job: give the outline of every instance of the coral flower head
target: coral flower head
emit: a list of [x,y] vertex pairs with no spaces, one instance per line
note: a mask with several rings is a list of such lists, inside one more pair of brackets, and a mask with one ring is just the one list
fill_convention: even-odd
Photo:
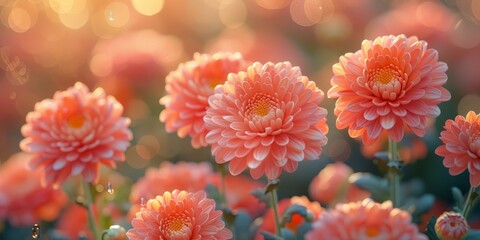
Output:
[[221,220],[222,212],[215,209],[215,201],[206,197],[206,193],[202,191],[194,193],[183,191],[174,190],[173,192],[166,192],[162,195],[148,201],[146,207],[141,210],[132,221],[133,228],[127,232],[127,237],[132,240],[149,239],[176,239],[180,240],[201,239],[232,239],[232,233],[225,226],[224,222]]
[[206,146],[205,137],[207,130],[205,129],[203,117],[208,106],[208,97],[213,94],[215,86],[225,82],[229,73],[236,73],[247,68],[247,64],[240,53],[233,54],[220,52],[212,55],[195,53],[193,60],[180,65],[177,69],[169,74],[166,79],[166,91],[169,94],[160,99],[160,104],[164,105],[165,109],[160,114],[160,121],[164,122],[167,132],[172,132],[177,131],[178,136],[183,138],[190,134],[192,146],[195,148]]
[[359,188],[355,185],[349,183],[348,178],[352,175],[353,171],[349,166],[342,162],[334,162],[336,163],[327,164],[312,180],[309,186],[309,193],[312,199],[318,201],[323,204],[331,204],[339,202],[346,202],[362,200],[370,196],[369,192]]
[[445,130],[441,132],[440,140],[445,144],[440,146],[434,151],[438,155],[444,157],[443,165],[448,168],[451,175],[457,175],[468,169],[470,180],[470,184],[474,187],[480,186],[480,115],[476,115],[474,111],[469,111],[465,117],[459,115],[453,120],[447,120],[444,126]]
[[313,228],[306,236],[306,240],[324,240],[363,239],[383,239],[398,240],[402,239],[421,240],[428,240],[426,236],[419,232],[417,226],[411,222],[411,217],[409,213],[401,209],[393,208],[390,200],[382,204],[376,203],[369,199],[358,202],[354,202],[342,204],[337,204],[335,208],[321,215],[317,221],[313,223]]
[[439,239],[444,240],[452,240],[461,239],[467,234],[469,227],[464,217],[459,213],[450,211],[448,212],[443,212],[437,220],[435,226],[435,231]]
[[31,168],[43,167],[44,171],[43,184],[62,184],[68,176],[81,174],[87,182],[96,182],[98,178],[98,171],[101,164],[114,168],[117,161],[124,161],[124,152],[129,145],[132,135],[128,127],[130,120],[121,116],[124,108],[111,96],[107,96],[102,88],[98,88],[92,93],[83,83],[77,82],[74,86],[65,91],[55,93],[53,99],[47,99],[35,104],[35,110],[27,114],[26,123],[20,130],[25,137],[20,144],[21,150],[34,154],[29,164]]
[[33,155],[25,153],[18,153],[13,155],[4,163],[0,164],[0,221],[8,220],[12,226],[30,226],[39,221],[52,221],[57,218],[61,210],[68,203],[68,196],[64,193],[62,189],[56,189],[51,186],[42,187],[40,183],[42,173],[40,169],[36,169],[32,171],[28,169],[28,162]]
[[299,161],[317,159],[327,141],[326,134],[328,130],[326,120],[327,110],[319,106],[323,98],[324,94],[313,82],[301,74],[300,68],[294,67],[288,62],[263,64],[256,62],[244,72],[229,75],[228,80],[225,84],[216,88],[215,93],[209,99],[210,106],[204,119],[208,132],[205,139],[212,147],[212,152],[218,164],[229,162],[229,170],[234,175],[238,175],[248,167],[253,178],[258,179],[264,174],[270,179],[275,179],[279,177],[283,169],[289,172],[295,171]]
[[199,163],[181,161],[173,165],[171,162],[164,162],[157,168],[148,168],[144,177],[139,179],[132,187],[130,199],[132,206],[129,212],[129,216],[133,216],[141,209],[142,199],[146,200],[154,198],[158,195],[162,194],[166,191],[172,191],[176,189],[192,192],[203,190],[206,188],[209,181],[214,176],[214,172],[209,164],[205,162]]
[[338,98],[334,112],[337,117],[336,127],[340,129],[348,128],[350,136],[354,138],[361,136],[365,144],[373,143],[380,135],[381,131],[387,131],[390,138],[397,142],[403,139],[404,127],[409,127],[417,136],[424,136],[428,118],[434,118],[440,115],[439,103],[444,102],[450,99],[450,94],[443,86],[447,80],[446,72],[447,64],[438,61],[438,54],[436,50],[427,48],[427,42],[419,41],[416,37],[396,36],[390,35],[376,38],[374,41],[364,40],[360,50],[354,53],[348,53],[340,58],[339,62],[332,67],[334,75],[331,80],[332,87],[328,92],[328,98]]

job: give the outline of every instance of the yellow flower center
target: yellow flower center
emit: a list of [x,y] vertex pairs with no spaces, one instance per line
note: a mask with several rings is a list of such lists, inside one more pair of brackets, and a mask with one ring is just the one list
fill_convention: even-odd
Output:
[[179,231],[183,228],[184,224],[182,220],[183,219],[177,218],[173,218],[175,219],[171,219],[167,227],[169,231],[175,231],[175,232]]
[[275,106],[275,102],[274,98],[269,95],[261,93],[257,93],[257,94],[247,101],[246,107],[246,111],[247,115],[253,115],[257,117],[263,117],[267,115],[268,115],[271,110]]
[[376,69],[374,72],[374,80],[382,84],[387,84],[391,82],[396,78],[395,73],[392,69],[388,68],[382,68],[380,69]]
[[218,78],[213,78],[209,81],[209,85],[211,88],[215,88],[217,85],[222,84],[223,84],[224,81],[222,79]]
[[70,127],[77,129],[83,126],[83,125],[85,121],[85,117],[81,114],[77,114],[68,118],[67,122]]
[[252,106],[253,113],[258,116],[262,116],[262,117],[268,114],[269,110],[269,103],[266,99],[262,99],[258,101]]
[[371,237],[375,237],[379,235],[380,231],[378,228],[374,227],[370,227],[366,229],[365,232],[366,236]]

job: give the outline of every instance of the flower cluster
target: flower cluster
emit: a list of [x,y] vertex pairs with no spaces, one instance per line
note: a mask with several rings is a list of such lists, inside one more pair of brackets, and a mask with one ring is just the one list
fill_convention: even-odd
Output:
[[[164,161],[157,167],[150,167],[132,183],[126,194],[120,187],[118,195],[128,197],[127,207],[117,207],[114,214],[105,214],[105,210],[116,203],[110,181],[105,189],[98,182],[102,165],[115,169],[117,163],[125,160],[126,152],[133,137],[129,118],[123,116],[123,106],[99,87],[92,92],[82,83],[78,82],[72,87],[36,104],[35,109],[26,116],[26,123],[21,130],[24,138],[19,144],[24,153],[16,155],[0,168],[0,219],[8,218],[12,225],[27,225],[41,220],[50,221],[57,217],[61,208],[67,205],[65,192],[59,188],[73,176],[81,175],[84,185],[81,198],[75,199],[83,208],[75,205],[64,212],[82,222],[71,227],[60,222],[57,226],[59,232],[72,238],[85,228],[88,216],[91,237],[99,238],[95,217],[114,224],[123,220],[115,217],[118,212],[128,213],[131,227],[128,231],[120,225],[113,225],[102,233],[113,239],[230,239],[265,239],[274,234],[286,234],[285,238],[326,239],[423,239],[435,235],[441,239],[460,239],[469,233],[467,218],[475,202],[475,188],[480,185],[480,115],[472,111],[447,121],[439,139],[444,143],[435,150],[452,176],[468,171],[472,187],[465,201],[457,189],[452,191],[462,213],[446,212],[437,219],[434,230],[431,223],[424,234],[415,221],[434,204],[430,195],[418,196],[423,189],[407,191],[400,178],[402,162],[397,159],[398,154],[408,163],[427,154],[427,145],[414,140],[414,151],[407,148],[398,151],[397,143],[402,142],[407,134],[423,137],[432,127],[434,118],[440,115],[440,103],[450,100],[450,92],[445,88],[447,65],[438,60],[438,52],[416,37],[386,35],[362,42],[360,51],[344,54],[334,66],[327,97],[336,99],[334,112],[337,129],[348,129],[349,136],[362,140],[362,152],[375,156],[386,179],[371,175],[349,179],[356,170],[343,162],[328,163],[309,180],[308,196],[277,197],[278,181],[284,172],[294,173],[302,161],[319,159],[328,141],[327,109],[323,107],[324,92],[297,67],[288,61],[274,62],[249,62],[239,53],[195,54],[191,60],[181,64],[166,76],[166,94],[159,101],[163,108],[158,116],[168,133],[175,132],[181,138],[190,136],[192,148],[208,147],[218,172],[208,162]],[[388,138],[389,152],[380,152]],[[18,182],[23,188],[9,186],[9,182]],[[28,162],[32,171],[23,167]]]

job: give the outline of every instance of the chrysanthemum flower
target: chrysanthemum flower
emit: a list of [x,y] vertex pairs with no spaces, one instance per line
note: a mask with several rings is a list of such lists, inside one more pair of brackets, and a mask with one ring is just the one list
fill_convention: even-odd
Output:
[[440,140],[445,144],[440,146],[434,151],[438,155],[444,157],[443,165],[448,168],[451,175],[457,175],[468,169],[470,178],[470,184],[474,187],[480,186],[480,115],[476,115],[473,111],[467,113],[466,118],[460,115],[455,118],[455,120],[447,120],[444,126],[445,130],[441,132]]
[[464,217],[459,213],[450,211],[448,212],[444,212],[437,220],[435,226],[435,231],[440,240],[454,240],[461,239],[467,234],[469,227]]
[[177,131],[178,136],[183,138],[190,134],[192,146],[195,148],[206,146],[205,137],[207,131],[204,124],[204,117],[208,102],[209,96],[213,94],[215,86],[222,84],[226,81],[228,73],[236,73],[246,68],[247,64],[240,53],[226,53],[220,52],[212,55],[195,53],[193,60],[180,65],[177,69],[169,74],[166,79],[166,91],[169,94],[160,99],[160,104],[165,105],[165,109],[160,114],[160,121],[164,122],[167,132],[172,132]]
[[47,99],[35,104],[35,110],[27,115],[25,124],[21,130],[25,138],[20,144],[21,150],[34,154],[29,164],[32,169],[39,167],[44,169],[43,184],[62,184],[68,176],[81,174],[87,182],[96,182],[98,178],[98,171],[101,164],[116,168],[116,161],[124,161],[124,152],[129,145],[132,135],[128,127],[130,120],[121,116],[124,108],[112,97],[106,95],[102,88],[98,88],[92,93],[83,83],[77,82],[74,86],[65,91],[55,93],[53,99]]
[[132,240],[147,239],[232,239],[232,232],[226,228],[224,222],[221,220],[222,212],[215,209],[215,201],[206,197],[206,193],[202,191],[194,193],[183,191],[174,190],[173,192],[166,192],[147,202],[146,207],[141,210],[132,221],[133,228],[127,232],[127,237]]
[[424,136],[427,119],[439,116],[440,110],[437,105],[450,99],[450,94],[443,86],[447,80],[446,72],[447,64],[438,61],[438,52],[434,49],[427,49],[427,42],[419,41],[416,37],[396,36],[391,35],[376,38],[374,41],[364,40],[361,49],[355,53],[348,53],[340,58],[339,62],[332,67],[334,75],[331,80],[332,87],[328,92],[328,98],[338,98],[334,112],[338,117],[336,123],[337,128],[342,129],[348,128],[350,136],[354,138],[362,136],[362,140],[366,144],[373,143],[379,136],[382,131],[387,131],[390,138],[397,142],[403,139],[404,127],[408,127],[418,136]]
[[27,164],[32,155],[24,153],[18,153],[13,155],[4,163],[0,165],[0,221],[8,220],[12,226],[29,226],[40,221],[52,221],[56,219],[60,211],[68,203],[68,196],[60,189],[55,189],[51,186],[42,187],[40,183],[41,175],[41,170],[37,169],[32,171],[28,169]]
[[[295,196],[290,198],[281,200],[278,204],[279,215],[282,216],[286,209],[294,204],[302,206],[306,208],[308,213],[313,217],[313,220],[317,220],[324,211],[324,207],[323,209],[318,202],[312,201],[314,202],[309,201],[306,196]],[[269,209],[263,217],[263,222],[259,227],[255,236],[255,240],[260,240],[265,239],[261,233],[263,231],[271,233],[275,233],[275,225],[274,214],[273,209]],[[305,219],[301,215],[297,214],[293,214],[290,222],[285,223],[285,228],[286,228],[293,233],[297,233],[299,227],[304,223],[305,223]]]
[[359,188],[353,184],[349,184],[348,178],[352,175],[353,171],[349,166],[342,162],[336,162],[327,165],[313,178],[309,186],[309,193],[312,199],[320,202],[323,204],[331,204],[341,202],[359,201],[370,196],[369,192]]
[[229,163],[230,174],[238,175],[248,167],[253,178],[258,179],[264,174],[270,179],[277,179],[283,170],[290,172],[296,171],[299,161],[317,159],[327,141],[326,134],[328,130],[326,120],[327,110],[319,106],[324,97],[323,92],[311,81],[301,74],[300,68],[292,66],[289,62],[263,64],[256,62],[244,72],[229,75],[228,80],[224,85],[216,88],[215,93],[209,99],[210,106],[204,119],[208,132],[205,139],[212,147],[212,153],[215,157],[217,163]]
[[326,239],[330,240],[353,239],[385,239],[398,240],[402,239],[421,240],[427,240],[428,238],[417,230],[417,226],[411,222],[411,217],[409,213],[403,210],[392,207],[392,203],[388,201],[381,204],[376,203],[369,199],[366,199],[360,202],[354,202],[343,204],[337,204],[335,208],[321,215],[317,221],[313,223],[313,228],[306,236],[306,240],[319,240]]
[[145,176],[139,179],[132,187],[130,199],[132,206],[129,212],[129,216],[134,217],[136,212],[140,211],[143,197],[145,202],[150,199],[154,199],[157,195],[161,195],[167,191],[172,191],[176,189],[194,192],[204,190],[212,177],[213,177],[214,173],[210,165],[204,162],[202,163],[184,162],[182,161],[175,164],[168,162],[164,162],[157,168],[151,168],[147,169]]

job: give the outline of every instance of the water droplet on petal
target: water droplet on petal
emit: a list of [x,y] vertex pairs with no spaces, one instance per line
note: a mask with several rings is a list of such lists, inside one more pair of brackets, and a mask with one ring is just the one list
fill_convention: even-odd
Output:
[[32,238],[35,239],[39,239],[40,237],[40,228],[38,224],[34,224],[34,226],[32,228]]
[[143,197],[140,199],[140,203],[141,207],[142,208],[146,207],[146,203],[144,198]]
[[109,11],[108,16],[108,20],[110,21],[114,21],[115,20],[114,16],[113,11]]
[[108,182],[107,185],[107,191],[109,194],[113,194],[114,192],[114,190],[112,186],[111,182]]

